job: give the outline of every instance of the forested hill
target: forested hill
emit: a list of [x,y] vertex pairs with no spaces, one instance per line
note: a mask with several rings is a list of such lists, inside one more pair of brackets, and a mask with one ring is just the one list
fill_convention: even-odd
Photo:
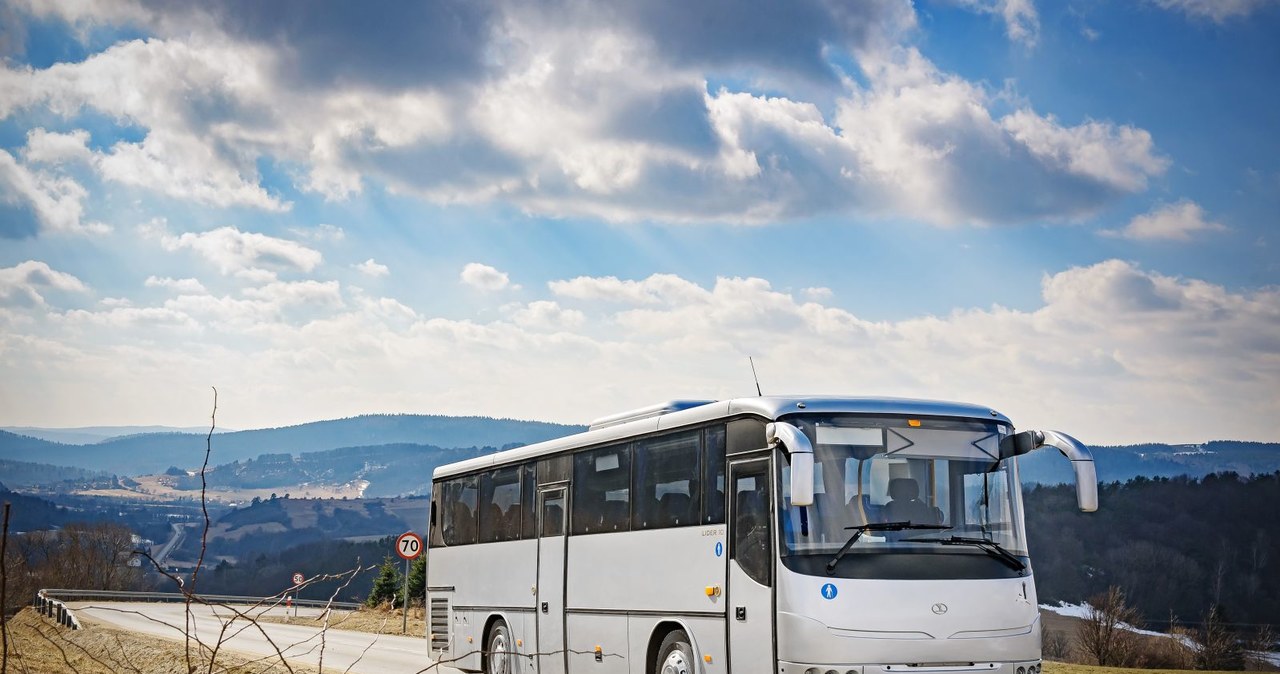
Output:
[[[1171,477],[1183,475],[1197,477],[1228,471],[1242,475],[1267,474],[1280,470],[1280,443],[1229,441],[1213,441],[1198,445],[1141,444],[1124,446],[1091,446],[1100,482],[1122,482],[1139,476],[1152,477]],[[1074,483],[1074,475],[1070,463],[1052,448],[1043,448],[1017,459],[1023,483],[1056,484]]]
[[1124,484],[1102,484],[1097,513],[1078,512],[1073,486],[1032,486],[1025,490],[1026,518],[1030,551],[1041,602],[1081,602],[1113,585],[1119,586],[1148,622],[1167,625],[1171,615],[1182,621],[1200,621],[1212,603],[1219,602],[1229,623],[1280,623],[1280,472],[1246,478],[1227,473],[1200,478],[1138,478]]
[[[212,462],[218,464],[240,461],[266,454],[295,454],[349,447],[404,443],[427,444],[439,447],[500,447],[538,442],[582,431],[583,427],[542,422],[482,417],[454,417],[430,415],[369,415],[344,419],[316,422],[289,427],[231,432],[214,435]],[[197,466],[203,461],[207,435],[194,433],[164,433],[129,436],[86,445],[60,444],[0,431],[0,459],[40,462],[127,475],[158,473],[173,465]]]

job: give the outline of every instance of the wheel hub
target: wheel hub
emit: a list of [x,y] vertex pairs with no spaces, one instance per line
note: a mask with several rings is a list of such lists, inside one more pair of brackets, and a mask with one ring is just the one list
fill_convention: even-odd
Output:
[[678,650],[673,650],[667,657],[662,665],[661,674],[690,674],[692,667],[682,651]]
[[490,644],[489,665],[488,671],[492,674],[509,674],[510,670],[509,663],[508,645],[506,635],[502,632],[498,632],[492,639]]

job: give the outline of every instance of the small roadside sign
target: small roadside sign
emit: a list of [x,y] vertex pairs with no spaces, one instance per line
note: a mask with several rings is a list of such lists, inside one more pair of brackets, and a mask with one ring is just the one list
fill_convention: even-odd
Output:
[[305,580],[305,576],[299,572],[295,572],[292,576],[292,581],[294,585],[301,585]]
[[422,543],[421,538],[412,532],[406,532],[398,537],[396,541],[396,551],[397,555],[406,560],[412,560],[416,558],[421,554],[422,548]]

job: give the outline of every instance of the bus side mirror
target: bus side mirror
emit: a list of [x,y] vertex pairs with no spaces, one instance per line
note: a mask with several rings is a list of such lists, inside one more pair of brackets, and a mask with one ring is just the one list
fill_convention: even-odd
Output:
[[1095,512],[1098,507],[1098,485],[1094,460],[1090,451],[1085,445],[1067,434],[1057,431],[1036,432],[1041,438],[1041,444],[1056,448],[1071,461],[1075,473],[1078,508],[1083,512]]
[[814,501],[814,475],[813,448],[807,436],[794,425],[784,422],[766,423],[765,433],[767,442],[771,448],[780,444],[788,451],[791,461],[790,486],[791,500],[792,506],[811,506]]

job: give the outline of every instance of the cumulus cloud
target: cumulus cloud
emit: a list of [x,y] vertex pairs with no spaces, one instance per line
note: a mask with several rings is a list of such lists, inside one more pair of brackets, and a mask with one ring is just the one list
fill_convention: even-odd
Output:
[[466,264],[460,274],[460,280],[467,285],[485,291],[496,291],[510,287],[510,282],[508,274],[488,265],[473,262]]
[[[282,7],[225,10],[200,3],[131,4],[65,12],[29,7],[25,11],[88,24],[100,22],[141,26],[156,36],[114,45],[77,63],[0,71],[1,117],[36,107],[70,119],[88,108],[145,131],[144,138],[92,151],[91,164],[104,179],[202,204],[284,211],[291,204],[264,186],[259,165],[286,166],[296,188],[333,200],[351,199],[372,184],[439,203],[505,202],[539,215],[595,217],[613,221],[766,222],[825,213],[918,218],[939,224],[1077,220],[1124,194],[1140,191],[1166,167],[1147,131],[1098,119],[1072,125],[1029,109],[996,119],[985,88],[941,71],[904,43],[915,26],[915,12],[903,2],[750,4],[636,3],[614,6],[563,2],[550,9],[503,2],[479,5],[443,0],[430,6],[388,10],[371,22],[350,22],[347,10],[299,11],[300,21]],[[1039,19],[1029,0],[964,0],[970,7],[1002,16],[1012,40],[1035,42]],[[335,64],[332,50],[347,42],[377,45]],[[708,92],[707,81],[742,81],[748,85]],[[78,152],[74,136],[63,141],[62,152]],[[396,27],[368,40],[372,26]],[[430,59],[404,66],[413,53]],[[423,11],[450,21],[422,20]]]
[[46,303],[42,292],[54,291],[78,293],[87,293],[88,289],[82,281],[73,275],[52,269],[45,261],[28,260],[12,267],[0,268],[0,305],[18,304],[16,305],[43,307]]
[[0,150],[0,207],[7,207],[7,212],[0,219],[0,238],[24,238],[34,236],[42,229],[78,234],[104,234],[110,231],[109,227],[99,222],[84,222],[84,201],[88,193],[80,183],[68,176],[37,170],[33,171],[4,150]]
[[202,294],[207,292],[205,286],[198,280],[194,278],[189,278],[177,279],[165,277],[159,277],[152,275],[147,278],[143,284],[147,287],[157,287],[166,288],[180,293],[191,294]]
[[354,266],[357,270],[366,275],[374,278],[388,276],[390,271],[388,266],[378,263],[371,258]]
[[1184,199],[1175,203],[1158,206],[1149,212],[1135,217],[1124,227],[1118,230],[1102,230],[1102,235],[1138,240],[1190,241],[1194,235],[1203,232],[1225,231],[1227,227],[1221,223],[1208,220],[1202,206],[1192,201]]
[[1039,30],[1039,17],[1032,0],[957,0],[960,5],[981,13],[997,15],[1005,22],[1007,35],[1010,40],[1022,43],[1027,46],[1034,46],[1038,40]]
[[[967,400],[1000,409],[1026,427],[1058,427],[1096,443],[1143,441],[1194,442],[1225,435],[1266,440],[1280,437],[1280,404],[1273,395],[1280,372],[1280,290],[1236,291],[1203,281],[1164,275],[1117,259],[1045,274],[1040,305],[1022,310],[993,306],[875,321],[810,293],[783,290],[759,277],[721,277],[706,287],[679,277],[657,275],[634,280],[582,277],[551,286],[569,292],[508,307],[497,320],[420,315],[394,299],[357,295],[349,302],[335,283],[280,283],[230,296],[181,295],[152,306],[116,306],[60,313],[31,306],[31,325],[0,333],[0,375],[15,380],[71,382],[14,404],[36,406],[56,395],[77,402],[124,379],[138,384],[127,395],[174,410],[174,376],[231,382],[242,425],[265,424],[293,415],[299,420],[352,414],[351,400],[366,401],[360,411],[423,411],[459,413],[498,409],[511,416],[576,421],[680,394],[722,398],[755,394],[745,356],[754,356],[765,391],[890,395]],[[0,274],[9,289],[13,279],[39,278],[75,291],[78,284],[30,261]],[[66,326],[99,327],[92,341]],[[149,344],[140,350],[133,330],[144,330]],[[1133,419],[1160,419],[1160,424],[1136,424]],[[134,377],[117,377],[124,366]]]
[[243,232],[231,225],[204,232],[188,232],[177,235],[169,233],[161,222],[142,227],[144,235],[157,239],[165,250],[174,251],[189,249],[210,262],[224,275],[242,275],[258,280],[274,280],[273,268],[310,272],[323,261],[321,253],[296,242],[253,232]]
[[28,132],[26,145],[21,152],[26,161],[49,164],[60,164],[65,162],[90,159],[92,154],[87,145],[90,138],[89,132],[80,128],[67,133],[51,132],[40,127]]

